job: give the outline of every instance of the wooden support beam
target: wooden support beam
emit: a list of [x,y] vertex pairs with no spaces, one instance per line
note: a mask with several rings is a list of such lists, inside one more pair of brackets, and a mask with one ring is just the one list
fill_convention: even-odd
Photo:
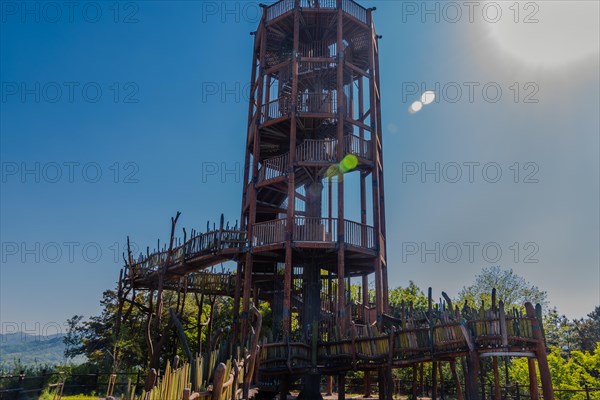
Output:
[[419,364],[415,363],[412,366],[412,400],[416,400],[418,395],[418,365]]
[[[338,289],[337,298],[338,324],[343,336],[348,328],[346,324],[347,320],[345,313],[346,309],[345,294],[345,230],[344,217],[345,213],[344,206],[344,184],[343,176],[340,172],[338,179],[337,190],[338,204],[337,208],[338,214],[338,236],[337,240],[338,244],[338,261],[337,275]],[[343,84],[344,82],[344,54],[342,49],[344,49],[342,0],[337,0],[337,47],[338,51],[337,66],[337,84],[336,88],[337,94],[337,137],[338,143],[343,143],[344,137],[344,128],[345,108]],[[337,161],[341,162],[345,155],[343,146],[337,146]]]
[[494,380],[494,400],[501,400],[500,378],[499,375],[498,360],[496,356],[492,357],[492,364]]
[[478,386],[478,380],[480,369],[480,361],[475,346],[474,342],[469,331],[463,322],[460,326],[462,332],[469,349],[468,354],[466,358],[465,389],[468,400],[479,400],[480,398]]
[[437,400],[437,388],[438,390],[437,383],[437,373],[438,371],[437,366],[437,362],[433,361],[431,364],[431,371],[432,389],[432,393],[431,400]]
[[454,383],[455,386],[457,391],[457,400],[464,400],[463,392],[461,383],[457,373],[456,366],[456,362],[455,360],[451,360],[449,364],[450,364],[450,369]]
[[346,378],[345,374],[341,374],[339,375],[338,376],[338,400],[345,400],[345,394]]
[[548,363],[541,322],[536,314],[536,311],[531,303],[527,302],[525,305],[527,317],[531,319],[533,336],[537,340],[536,347],[536,354],[542,387],[542,391],[544,400],[554,400],[554,396],[551,378],[551,375]]
[[536,371],[535,359],[531,358],[528,358],[528,364],[529,382],[530,400],[540,400],[539,393]]

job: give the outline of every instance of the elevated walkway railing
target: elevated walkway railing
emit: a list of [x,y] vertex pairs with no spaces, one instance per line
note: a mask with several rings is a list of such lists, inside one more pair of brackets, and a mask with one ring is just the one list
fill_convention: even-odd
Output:
[[[172,255],[171,265],[177,264],[185,260],[212,253],[217,253],[226,249],[241,249],[247,245],[247,234],[245,231],[233,230],[218,230],[196,235],[180,246],[174,248]],[[164,266],[168,258],[168,250],[163,250],[141,258],[130,266],[129,278],[132,279],[143,277],[153,272],[157,271]]]
[[[534,335],[534,327],[538,327],[541,322],[541,309],[538,316],[523,315],[517,308],[505,313],[502,301],[499,307],[493,306],[488,309],[471,309],[465,306],[461,311],[450,306],[440,305],[432,308],[430,303],[429,311],[417,310],[403,306],[394,310],[400,317],[384,314],[378,319],[381,324],[357,324],[352,322],[349,330],[341,333],[338,326],[334,326],[327,338],[317,343],[317,361],[319,366],[336,369],[369,368],[379,365],[405,366],[411,363],[454,358],[475,352],[481,357],[496,356],[506,354],[513,356],[534,357],[540,350],[540,335]],[[287,366],[299,369],[310,367],[310,359],[314,364],[314,358],[304,357],[292,360],[288,358]],[[280,355],[285,353],[286,343],[269,343],[271,351],[279,351]],[[269,353],[263,353],[262,358],[269,358]]]

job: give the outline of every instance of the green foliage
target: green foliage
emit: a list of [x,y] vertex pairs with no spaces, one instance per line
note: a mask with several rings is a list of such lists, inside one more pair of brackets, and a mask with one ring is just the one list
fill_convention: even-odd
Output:
[[[585,400],[585,393],[581,392],[561,392],[561,390],[582,390],[586,385],[591,388],[596,388],[600,387],[600,342],[597,342],[594,352],[580,351],[576,350],[571,352],[569,357],[565,357],[558,347],[553,347],[548,355],[548,361],[551,372],[553,386],[556,391],[556,398],[560,399],[581,400]],[[509,370],[511,380],[525,386],[529,384],[528,367],[527,358],[519,358],[512,360]]]
[[588,315],[588,318],[573,321],[574,344],[578,349],[592,351],[600,340],[600,306],[596,306],[595,310]]
[[80,354],[79,347],[81,340],[80,332],[78,329],[83,318],[83,316],[76,315],[66,321],[67,328],[67,332],[63,338],[63,342],[65,346],[64,355],[66,359],[72,359]]
[[573,348],[573,324],[565,315],[560,315],[555,307],[547,311],[544,316],[544,328],[547,346],[558,348],[565,352]]
[[514,273],[512,269],[508,270],[503,270],[498,266],[491,267],[482,269],[481,273],[477,275],[474,284],[463,288],[459,293],[459,299],[460,303],[467,302],[472,305],[478,305],[483,301],[487,304],[491,304],[491,294],[494,287],[497,291],[498,301],[503,301],[507,310],[513,307],[522,307],[525,302],[538,303],[543,306],[547,305],[547,293],[540,290],[537,286],[533,285],[520,276]]
[[399,309],[403,302],[408,307],[412,307],[416,310],[427,310],[428,301],[427,297],[424,293],[413,281],[409,281],[409,285],[405,288],[401,287],[397,287],[389,291],[389,304],[392,309],[395,310]]

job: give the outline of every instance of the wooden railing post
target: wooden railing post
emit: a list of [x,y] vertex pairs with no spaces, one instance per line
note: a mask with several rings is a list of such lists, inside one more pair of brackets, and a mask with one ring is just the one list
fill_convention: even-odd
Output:
[[213,388],[212,393],[211,400],[221,400],[222,393],[225,380],[226,376],[225,377],[226,368],[225,364],[221,363],[216,367],[214,372],[213,381]]
[[586,400],[590,400],[591,399],[589,389],[587,385],[587,383],[584,387],[586,396]]

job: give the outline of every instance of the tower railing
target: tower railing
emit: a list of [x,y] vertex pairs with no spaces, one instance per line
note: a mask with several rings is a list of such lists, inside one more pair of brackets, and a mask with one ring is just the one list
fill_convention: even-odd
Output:
[[260,121],[263,125],[267,120],[275,119],[287,116],[291,110],[291,100],[290,96],[282,96],[278,98],[267,103],[262,106],[261,119]]
[[322,41],[312,41],[307,43],[300,43],[299,48],[299,53],[302,57],[319,58],[331,58],[337,56],[337,43],[330,43]]
[[361,22],[367,25],[367,10],[359,4],[352,0],[342,0],[342,10],[355,18]]
[[[298,163],[314,163],[318,164],[337,163],[337,147],[338,143],[337,139],[325,139],[321,140],[307,139],[296,148],[296,159]],[[289,162],[289,152],[279,156],[264,160],[261,164],[258,171],[258,182],[262,182],[286,176]],[[347,135],[344,139],[344,154],[353,154],[360,158],[367,160],[372,160],[372,144],[370,140],[359,137],[355,135]]]
[[345,147],[344,149],[346,154],[350,153],[367,160],[372,160],[372,143],[370,140],[354,135],[347,135],[345,138]]
[[300,4],[301,8],[312,8],[331,9],[335,9],[337,6],[337,1],[335,0],[301,0]]
[[286,219],[277,219],[270,221],[255,224],[253,232],[252,243],[253,246],[261,246],[285,242],[285,235]]
[[[293,0],[281,0],[267,7],[267,22],[275,19],[293,10],[295,1]],[[359,4],[352,0],[343,0],[342,5],[343,11],[352,16],[362,23],[367,24],[367,10]],[[300,8],[307,8],[332,9],[337,9],[337,0],[300,0]]]
[[337,139],[314,140],[310,139],[304,141],[296,150],[296,157],[299,162],[329,162],[333,163],[336,162],[336,155]]
[[[333,91],[331,92],[307,93],[302,93],[298,94],[297,111],[299,113],[326,114],[337,114],[337,93]],[[260,121],[261,125],[270,120],[285,117],[290,114],[292,104],[290,95],[283,95],[276,99],[270,101],[262,106]]]
[[345,231],[345,243],[352,245],[371,249],[375,249],[375,244],[374,231],[373,227],[363,224],[347,220],[344,221]]
[[333,114],[337,113],[337,93],[333,91],[329,92],[309,93],[300,93],[298,96],[298,100],[297,111],[300,113],[318,113]]
[[279,177],[285,176],[287,172],[289,154],[285,152],[285,154],[269,159],[265,160],[259,168],[258,173],[259,174],[258,178],[259,182],[275,179]]
[[306,217],[298,216],[294,218],[293,237],[294,241],[305,242],[333,242],[337,241],[337,223],[333,219],[313,217]]
[[[338,218],[325,218],[297,216],[294,217],[293,238],[293,242],[307,242],[336,243],[338,239]],[[285,242],[285,237],[286,219],[277,219],[255,224],[254,227],[252,242],[253,246],[263,246]],[[370,249],[375,249],[376,247],[374,227],[349,220],[344,220],[345,233],[344,242],[350,245]]]
[[315,72],[320,72],[327,71],[334,74],[337,66],[337,62],[333,61],[328,62],[318,61],[305,61],[308,59],[301,59],[298,64],[298,72],[299,76]]
[[295,1],[293,0],[281,0],[271,5],[267,9],[267,21],[271,21],[288,12],[293,10]]

